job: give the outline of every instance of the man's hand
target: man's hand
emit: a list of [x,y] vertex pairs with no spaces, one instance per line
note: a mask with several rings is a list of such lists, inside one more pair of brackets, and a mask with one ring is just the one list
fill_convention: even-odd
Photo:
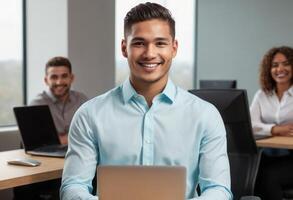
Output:
[[61,134],[63,135],[59,135],[59,140],[61,144],[68,144],[68,135],[66,134]]
[[286,124],[284,125],[276,125],[272,127],[271,132],[273,136],[293,136],[293,124]]

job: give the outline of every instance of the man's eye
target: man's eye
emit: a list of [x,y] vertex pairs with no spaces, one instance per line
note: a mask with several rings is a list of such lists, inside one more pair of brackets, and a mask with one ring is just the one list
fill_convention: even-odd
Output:
[[134,46],[143,46],[145,44],[142,42],[135,42],[131,44]]
[[157,46],[162,47],[166,46],[167,45],[169,44],[165,42],[157,42]]
[[285,66],[289,66],[291,64],[287,61],[285,62],[283,62],[284,67]]
[[69,75],[67,74],[63,75],[62,76],[63,80],[64,79],[69,77]]

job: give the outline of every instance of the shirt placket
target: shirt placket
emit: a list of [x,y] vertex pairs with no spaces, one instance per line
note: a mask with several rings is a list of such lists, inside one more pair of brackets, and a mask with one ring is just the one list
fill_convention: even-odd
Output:
[[142,156],[141,154],[142,165],[153,165],[154,161],[154,150],[153,127],[152,110],[152,106],[150,109],[147,103],[143,97],[139,95],[135,95],[133,99],[133,103],[143,112],[143,117],[142,136]]
[[283,109],[285,108],[287,103],[288,93],[286,92],[284,92],[283,97],[280,102],[278,110],[278,117],[277,121],[278,119],[277,123],[279,124],[283,124],[282,123],[284,120],[284,115],[286,115],[286,110]]
[[142,164],[145,165],[153,165],[154,163],[154,149],[153,126],[153,122],[152,117],[150,109],[149,111],[145,113],[144,117],[143,140],[142,159]]
[[275,120],[276,124],[279,124],[280,120],[280,115],[281,103],[282,99],[280,102],[277,96],[275,98],[276,112],[274,113],[275,117]]

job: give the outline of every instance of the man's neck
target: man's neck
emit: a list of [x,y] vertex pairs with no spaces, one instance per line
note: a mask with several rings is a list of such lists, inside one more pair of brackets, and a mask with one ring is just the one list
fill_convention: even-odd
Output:
[[146,83],[148,82],[140,83],[132,83],[133,88],[135,89],[137,93],[143,96],[146,100],[149,107],[151,107],[152,103],[154,97],[163,91],[167,83],[167,80],[160,80],[159,82],[153,83]]
[[63,103],[65,103],[69,98],[69,93],[61,97],[56,97],[58,100],[59,101]]

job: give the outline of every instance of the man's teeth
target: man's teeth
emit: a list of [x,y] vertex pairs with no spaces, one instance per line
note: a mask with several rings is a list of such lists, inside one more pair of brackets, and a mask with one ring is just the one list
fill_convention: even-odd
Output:
[[141,64],[145,67],[150,68],[154,68],[159,65],[157,64]]

